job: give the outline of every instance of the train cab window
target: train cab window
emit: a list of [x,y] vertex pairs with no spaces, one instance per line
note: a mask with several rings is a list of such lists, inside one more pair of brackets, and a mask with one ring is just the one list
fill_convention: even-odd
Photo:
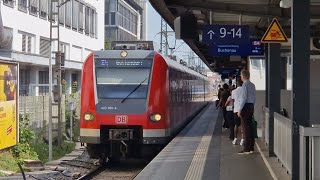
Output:
[[130,99],[146,99],[148,92],[149,79],[151,67],[107,67],[109,68],[97,67],[96,70],[97,89],[98,99],[123,99],[125,98]]

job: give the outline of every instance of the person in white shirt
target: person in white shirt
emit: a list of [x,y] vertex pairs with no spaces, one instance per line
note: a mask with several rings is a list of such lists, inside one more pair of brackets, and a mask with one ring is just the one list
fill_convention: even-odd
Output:
[[250,74],[248,70],[242,70],[241,73],[241,79],[243,82],[242,89],[239,94],[239,106],[238,117],[240,117],[244,135],[244,150],[239,152],[238,154],[250,154],[254,152],[254,145],[255,141],[254,136],[252,125],[252,121],[254,110],[254,106],[256,99],[256,89],[254,84],[249,80],[250,78]]
[[242,83],[243,83],[240,78],[239,80],[238,78],[237,83],[237,87],[236,89],[232,91],[231,96],[234,102],[234,107],[233,111],[234,115],[234,125],[235,123],[234,130],[234,135],[235,137],[232,143],[232,144],[236,145],[238,140],[239,135],[241,132],[241,138],[240,145],[243,145],[244,141],[243,134],[241,126],[241,121],[237,114],[239,112],[239,108],[240,102],[239,95],[242,88]]

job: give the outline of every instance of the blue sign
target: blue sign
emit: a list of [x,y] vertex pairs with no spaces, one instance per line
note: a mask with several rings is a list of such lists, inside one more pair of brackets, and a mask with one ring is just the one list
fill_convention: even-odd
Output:
[[237,25],[208,25],[204,27],[202,35],[202,41],[205,43],[210,43],[208,44],[217,43],[222,44],[229,43],[233,43],[237,44],[242,43],[249,42],[249,26]]
[[249,43],[235,44],[211,44],[209,48],[209,55],[214,56],[246,56],[259,55],[263,55],[264,53],[264,48],[260,41],[258,40],[251,40],[253,41],[249,41]]

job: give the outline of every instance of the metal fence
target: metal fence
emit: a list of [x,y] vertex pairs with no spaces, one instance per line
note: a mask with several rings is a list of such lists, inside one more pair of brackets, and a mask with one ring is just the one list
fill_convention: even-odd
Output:
[[282,164],[287,170],[290,175],[292,171],[292,120],[289,119],[277,113],[274,113],[274,152],[277,156],[279,160]]
[[[307,127],[299,126],[300,144],[300,152],[299,157],[295,157],[300,159],[300,180],[320,180],[320,125],[312,125],[312,127]],[[286,169],[289,174],[292,174],[292,134],[293,124],[292,120],[285,117],[277,113],[274,113],[274,152],[280,162]],[[264,107],[264,139],[267,144],[269,140],[269,109]]]
[[[300,142],[300,180],[320,180],[320,130],[320,126],[318,125],[313,125],[313,127],[307,127],[299,126]],[[309,168],[310,170],[311,171],[307,171],[307,164]],[[307,146],[309,146],[309,150],[307,153]],[[308,179],[306,178],[309,177]]]
[[[47,137],[48,133],[49,111],[49,96],[19,96],[19,114],[20,118],[29,118],[29,128],[34,131],[37,135],[41,136],[42,135]],[[67,120],[66,114],[69,110],[67,104],[72,99],[78,103],[75,103],[76,107],[75,114],[79,117],[80,105],[80,100],[79,95],[69,96],[71,95],[64,95],[62,98],[62,123],[63,133],[66,128],[66,118]],[[53,134],[56,135],[58,128],[58,120],[56,117],[58,116],[58,105],[52,105],[52,116],[56,118],[53,118],[52,117],[53,127]]]

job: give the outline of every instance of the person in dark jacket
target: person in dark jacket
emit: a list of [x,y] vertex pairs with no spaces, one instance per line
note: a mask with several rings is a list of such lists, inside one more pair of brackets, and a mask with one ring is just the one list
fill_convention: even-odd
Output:
[[228,122],[226,116],[226,107],[225,105],[228,98],[231,95],[228,84],[224,84],[223,87],[223,91],[222,89],[220,100],[218,106],[218,107],[222,107],[224,120],[223,128],[229,128]]

